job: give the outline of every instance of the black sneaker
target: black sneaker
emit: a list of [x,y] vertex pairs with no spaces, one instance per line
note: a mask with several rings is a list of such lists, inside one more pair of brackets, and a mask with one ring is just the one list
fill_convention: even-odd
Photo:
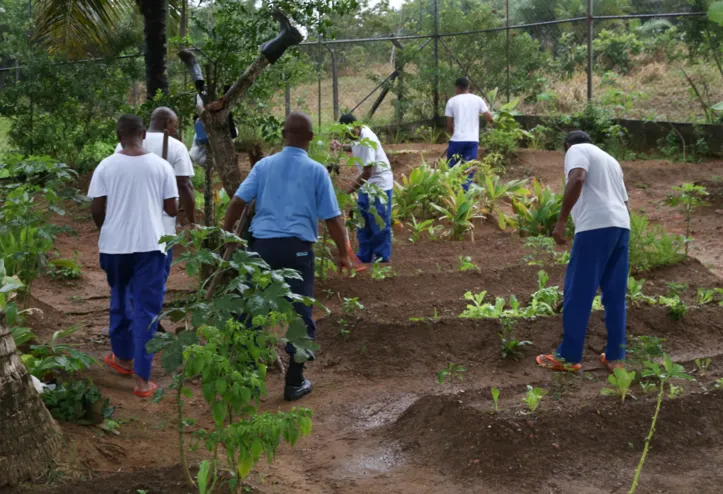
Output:
[[305,378],[300,385],[294,385],[286,384],[284,391],[284,399],[287,401],[294,401],[298,400],[312,392],[313,386],[311,381]]

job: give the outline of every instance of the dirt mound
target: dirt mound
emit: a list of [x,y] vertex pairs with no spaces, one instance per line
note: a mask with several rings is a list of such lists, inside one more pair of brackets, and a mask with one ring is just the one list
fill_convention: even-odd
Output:
[[[416,402],[389,428],[388,433],[402,443],[404,451],[421,463],[434,466],[444,473],[473,482],[510,482],[512,477],[520,492],[540,492],[533,487],[552,477],[573,478],[583,476],[592,482],[598,465],[605,464],[609,471],[619,468],[620,476],[630,480],[642,449],[655,405],[653,395],[637,401],[627,401],[624,406],[612,401],[606,401],[561,413],[540,411],[534,416],[511,411],[492,416],[457,396],[424,396]],[[723,446],[723,392],[689,395],[663,404],[652,446],[654,454],[672,458],[690,448],[710,448]],[[668,466],[669,472],[677,468],[674,462]],[[717,492],[704,489],[697,492]]]

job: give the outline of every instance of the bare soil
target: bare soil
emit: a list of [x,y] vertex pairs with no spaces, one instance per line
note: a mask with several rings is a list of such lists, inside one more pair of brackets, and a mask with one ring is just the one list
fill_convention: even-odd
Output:
[[[465,291],[488,291],[490,297],[516,295],[524,301],[536,288],[538,267],[519,262],[526,252],[518,235],[481,222],[475,230],[475,241],[427,240],[412,245],[404,229],[396,231],[391,278],[373,281],[368,272],[351,279],[334,276],[317,284],[317,297],[332,310],[330,315],[319,314],[319,355],[307,372],[316,387],[313,393],[297,404],[282,401],[282,375],[271,373],[265,410],[288,410],[296,404],[315,410],[313,435],[293,447],[283,447],[272,465],[261,464],[250,480],[258,493],[358,494],[376,492],[408,494],[469,493],[625,493],[629,489],[655,406],[655,397],[637,388],[624,404],[612,397],[599,396],[608,374],[597,358],[605,343],[603,312],[592,313],[583,371],[578,375],[554,374],[535,366],[534,355],[554,349],[561,335],[561,316],[521,322],[515,328],[516,337],[533,341],[520,361],[500,359],[497,321],[460,319]],[[664,337],[666,351],[696,377],[696,382],[683,383],[683,396],[665,400],[638,493],[719,493],[723,480],[723,394],[714,384],[723,374],[723,306],[691,307],[682,321],[672,321],[663,307],[631,307],[628,319],[628,334]],[[179,493],[192,492],[182,484],[172,403],[137,399],[131,394],[132,382],[98,367],[88,373],[110,399],[121,426],[118,436],[87,427],[63,423],[66,447],[51,475],[15,491],[45,493]],[[723,201],[723,161],[696,164],[640,161],[623,163],[632,206],[676,232],[685,231],[683,216],[663,204],[671,186],[688,180],[703,184],[711,191],[711,204],[695,213],[691,260],[646,274],[646,294],[665,294],[669,282],[688,283],[683,299],[694,306],[696,289],[723,286],[719,217]],[[97,234],[85,210],[75,210],[65,221],[74,226],[79,236],[60,239],[56,247],[64,258],[76,254],[83,267],[83,279],[70,283],[41,279],[33,286],[33,297],[45,315],[30,322],[41,339],[47,339],[54,331],[77,323],[82,328],[70,338],[83,350],[100,359],[108,349],[108,288],[97,261]],[[560,188],[563,154],[525,150],[507,171],[508,178],[537,177],[554,188]],[[397,177],[419,164],[422,158],[433,161],[446,149],[443,145],[406,144],[387,147]],[[520,402],[529,384],[549,391],[537,413],[527,413]],[[196,285],[175,265],[169,282],[169,300],[179,297]],[[437,384],[436,373],[452,362],[466,366],[464,379]],[[188,402],[187,415],[207,424],[211,417],[199,395]],[[340,313],[344,297],[357,297],[366,309],[350,316]],[[551,284],[563,286],[564,266],[545,265]],[[459,256],[470,256],[481,270],[461,273],[457,268]],[[491,413],[490,387],[501,389],[500,413]],[[695,358],[712,357],[712,367],[703,375],[696,370]],[[157,364],[152,376],[161,387],[170,383]],[[205,456],[203,451],[189,454],[193,465]],[[341,334],[342,318],[349,334]]]

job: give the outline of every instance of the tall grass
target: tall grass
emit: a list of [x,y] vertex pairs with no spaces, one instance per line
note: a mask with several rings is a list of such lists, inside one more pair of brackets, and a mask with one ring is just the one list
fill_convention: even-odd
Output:
[[10,120],[6,118],[0,117],[0,152],[8,150],[10,146],[9,141],[7,135],[10,129],[10,124],[11,124]]
[[684,253],[685,239],[680,235],[670,234],[660,225],[651,225],[647,217],[633,213],[631,219],[630,249],[629,254],[630,268],[633,273],[648,271],[657,267],[672,265],[680,262],[686,258]]

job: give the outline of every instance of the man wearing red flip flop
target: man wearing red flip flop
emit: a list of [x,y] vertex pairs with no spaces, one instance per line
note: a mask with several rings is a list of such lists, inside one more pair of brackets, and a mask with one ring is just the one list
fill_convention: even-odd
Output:
[[[122,375],[136,374],[136,384],[133,392],[136,396],[145,397],[152,395],[157,386],[150,381],[153,354],[146,353],[146,345],[157,329],[156,319],[162,308],[164,293],[166,256],[165,246],[158,243],[164,234],[163,211],[172,218],[178,214],[177,199],[179,195],[174,172],[168,162],[142,148],[146,132],[142,120],[134,115],[124,115],[117,122],[117,135],[123,149],[102,161],[93,173],[88,194],[92,199],[92,216],[100,231],[99,245],[101,266],[104,270],[111,290],[110,311],[110,336],[112,353],[105,357],[106,364]],[[131,314],[129,286],[132,286],[134,306]]]
[[580,371],[587,328],[596,291],[601,288],[608,336],[607,349],[600,359],[611,369],[620,365],[625,356],[626,328],[626,296],[628,272],[628,251],[630,231],[630,217],[622,170],[617,160],[591,143],[590,137],[583,131],[574,131],[567,135],[565,143],[566,152],[565,163],[566,185],[561,212],[552,235],[558,245],[565,245],[564,231],[567,219],[571,213],[575,226],[575,234],[564,286],[563,319],[564,339],[555,354],[537,356],[538,365],[556,370]]

